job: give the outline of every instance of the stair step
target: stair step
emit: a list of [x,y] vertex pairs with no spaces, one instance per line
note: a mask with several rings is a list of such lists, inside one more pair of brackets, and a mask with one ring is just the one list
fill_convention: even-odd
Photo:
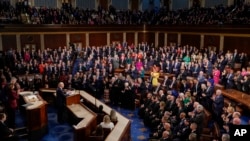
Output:
[[26,130],[28,128],[24,126],[24,127],[15,128],[15,131],[24,130]]
[[25,137],[29,135],[27,134],[21,134],[17,136],[21,137]]

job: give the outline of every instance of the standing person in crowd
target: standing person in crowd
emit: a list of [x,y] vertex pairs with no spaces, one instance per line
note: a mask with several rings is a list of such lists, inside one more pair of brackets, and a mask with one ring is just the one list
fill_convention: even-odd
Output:
[[214,67],[213,72],[213,76],[214,84],[219,84],[220,78],[220,72],[218,68],[216,67]]
[[9,85],[7,85],[7,90],[6,92],[8,101],[6,106],[7,112],[8,117],[9,117],[7,121],[8,122],[8,126],[11,128],[15,128],[15,121],[16,111],[18,107],[18,105],[19,93],[21,89],[19,83],[18,85],[17,80],[14,76],[13,78],[12,76],[11,81]]
[[5,123],[6,119],[7,119],[7,115],[4,113],[0,113],[0,140],[3,141],[18,141],[19,139],[19,137],[15,134],[13,129],[8,127]]
[[117,118],[116,112],[113,108],[110,112],[110,118],[111,122],[116,123],[118,120],[118,116]]
[[227,80],[226,83],[226,88],[229,89],[233,88],[234,86],[234,70],[232,69],[230,69],[228,75],[227,73],[226,80]]
[[58,123],[64,123],[66,120],[66,96],[67,96],[64,91],[63,88],[64,90],[64,84],[63,82],[59,82],[58,85],[56,92],[56,97],[57,113],[57,117]]
[[218,122],[216,123],[220,124],[220,127],[222,127],[223,121],[221,117],[221,116],[223,112],[224,102],[224,98],[220,89],[217,89],[215,94],[212,98],[213,102],[213,110],[211,110],[215,113],[213,113],[214,115],[214,119]]
[[134,92],[133,92],[131,87],[130,86],[128,82],[125,82],[124,85],[124,89],[120,92],[122,92],[120,99],[121,105],[125,107],[123,108],[129,108],[127,109],[133,110],[135,107],[135,96]]
[[156,66],[155,67],[154,65],[153,70],[151,73],[152,81],[152,85],[155,89],[157,87],[159,82],[158,83],[158,79],[160,75]]
[[[202,132],[203,128],[204,116],[205,116],[204,111],[204,107],[202,105],[198,105],[196,108],[195,113],[194,111],[191,115],[191,119],[189,120],[193,123],[190,124],[192,125],[190,126],[195,125],[198,127],[194,129],[196,130],[195,131],[197,135],[197,138],[199,141],[200,137],[200,136]],[[193,130],[192,127],[191,129]],[[193,132],[192,130],[191,133]]]

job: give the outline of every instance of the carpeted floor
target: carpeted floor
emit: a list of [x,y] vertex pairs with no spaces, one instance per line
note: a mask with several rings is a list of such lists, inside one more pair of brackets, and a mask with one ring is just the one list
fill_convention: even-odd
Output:
[[[48,134],[47,134],[39,141],[73,141],[73,129],[71,125],[67,124],[58,124],[57,122],[57,118],[56,109],[52,106],[48,106]],[[126,117],[131,120],[131,131],[132,141],[147,141],[149,133],[149,131],[148,129],[144,127],[144,125],[142,121],[137,115],[137,109],[133,111],[121,108],[117,106],[118,107],[111,107],[113,108],[118,112],[125,116]],[[25,123],[24,117],[18,112],[17,111],[16,121],[17,127],[23,127]],[[27,139],[23,138],[25,139],[21,139],[21,141],[27,141]]]

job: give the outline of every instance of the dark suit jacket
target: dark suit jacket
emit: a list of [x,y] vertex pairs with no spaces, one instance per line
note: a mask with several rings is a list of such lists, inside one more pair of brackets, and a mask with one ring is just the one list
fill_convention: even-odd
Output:
[[56,93],[57,94],[56,99],[56,103],[58,107],[58,108],[62,107],[66,105],[66,96],[64,92],[61,88],[57,88]]
[[213,110],[217,112],[222,112],[224,105],[224,99],[223,95],[219,95],[221,96],[216,96],[214,102],[213,103],[214,109]]
[[198,134],[202,133],[204,118],[205,115],[204,112],[199,112],[201,113],[196,112],[194,117],[192,119],[191,117],[191,122],[195,122],[197,125],[197,134]]
[[1,140],[5,141],[12,133],[11,131],[4,123],[0,122],[0,140]]

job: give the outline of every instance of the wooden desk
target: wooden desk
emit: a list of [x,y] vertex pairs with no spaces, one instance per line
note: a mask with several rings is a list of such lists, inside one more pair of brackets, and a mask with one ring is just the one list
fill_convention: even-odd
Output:
[[48,131],[48,126],[47,107],[47,102],[42,99],[39,95],[35,95],[32,91],[24,91],[19,93],[21,95],[23,99],[22,103],[24,104],[25,109],[24,113],[25,112],[27,123],[27,127],[29,131],[29,139],[32,140],[38,140],[44,136]]
[[39,91],[39,95],[50,104],[55,104],[56,90],[56,88],[40,88]]
[[118,68],[117,70],[116,68],[114,72],[117,74],[125,72],[124,71],[124,69],[122,69]]
[[221,90],[223,95],[224,96],[230,99],[231,100],[236,101],[234,102],[239,103],[241,104],[249,109],[250,109],[250,95],[247,94],[237,90],[233,89],[223,89],[225,90]]
[[[110,133],[105,140],[106,141],[131,141],[131,137],[130,128],[131,124],[130,120],[125,117],[119,113],[117,112],[118,121],[115,126],[113,130]],[[99,107],[99,105],[103,105],[103,111],[108,114],[109,114],[112,109],[108,106],[97,99],[96,99],[91,95],[84,91],[80,91],[80,96],[81,94],[82,98],[91,103],[97,107]]]
[[69,118],[72,114],[74,116],[70,118],[71,121],[75,119],[80,120],[76,125],[73,125],[74,131],[74,141],[82,141],[87,140],[90,135],[91,131],[93,131],[95,128],[97,123],[96,118],[97,120],[97,116],[96,114],[81,103],[80,102],[80,95],[78,94],[72,94],[74,95],[67,96],[66,101],[67,107],[71,114],[69,114]]
[[42,92],[51,93],[56,93],[56,88],[40,88],[40,92],[41,92],[44,93]]

